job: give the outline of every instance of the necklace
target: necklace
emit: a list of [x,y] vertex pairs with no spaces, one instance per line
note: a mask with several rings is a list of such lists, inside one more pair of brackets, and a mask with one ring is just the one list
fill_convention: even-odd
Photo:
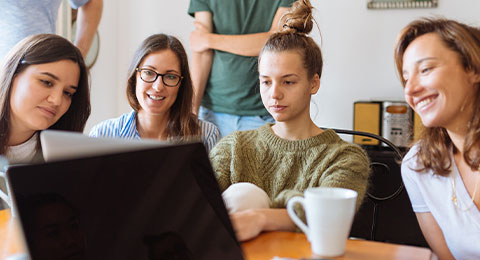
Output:
[[463,211],[467,211],[471,209],[475,204],[475,200],[477,189],[478,183],[478,179],[480,174],[477,174],[475,181],[474,191],[473,192],[471,200],[472,204],[467,208],[465,209],[461,207],[460,207],[459,203],[460,204],[457,199],[456,192],[455,183],[455,179],[454,177],[455,173],[453,172],[449,175],[451,176],[452,188],[452,200],[455,206],[456,207],[461,210]]

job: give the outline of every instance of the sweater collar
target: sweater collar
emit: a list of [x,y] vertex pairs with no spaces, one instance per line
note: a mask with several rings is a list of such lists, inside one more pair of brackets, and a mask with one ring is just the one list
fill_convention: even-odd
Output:
[[300,140],[287,140],[279,137],[275,134],[271,128],[274,123],[269,123],[257,129],[261,137],[261,138],[274,147],[285,151],[286,150],[290,151],[303,150],[320,145],[323,145],[337,143],[341,141],[341,139],[333,130],[329,129],[325,130],[321,133],[315,136],[306,139]]

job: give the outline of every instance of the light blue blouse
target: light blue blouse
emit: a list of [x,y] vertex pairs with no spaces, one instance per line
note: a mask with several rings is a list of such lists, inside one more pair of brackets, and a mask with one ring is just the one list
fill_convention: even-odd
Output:
[[[106,120],[94,126],[90,131],[89,136],[94,137],[111,137],[120,138],[139,139],[141,138],[137,130],[136,123],[136,111],[132,111],[129,113],[124,114],[120,117]],[[220,133],[217,127],[213,124],[209,122],[201,120],[197,120],[200,126],[202,134],[201,138],[208,151],[209,152],[220,138]]]

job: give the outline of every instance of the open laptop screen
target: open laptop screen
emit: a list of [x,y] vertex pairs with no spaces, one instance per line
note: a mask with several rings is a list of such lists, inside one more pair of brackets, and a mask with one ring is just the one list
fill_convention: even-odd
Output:
[[243,259],[241,249],[236,239],[203,144],[193,143],[152,149],[35,165],[11,167],[7,173],[15,205],[32,259]]

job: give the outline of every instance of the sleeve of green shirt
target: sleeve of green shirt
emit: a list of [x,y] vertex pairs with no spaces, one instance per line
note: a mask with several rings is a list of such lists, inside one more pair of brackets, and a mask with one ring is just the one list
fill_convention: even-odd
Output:
[[294,0],[281,0],[280,2],[280,6],[283,7],[291,7],[291,5],[296,1]]
[[191,0],[189,6],[188,10],[188,14],[193,17],[194,17],[195,12],[206,11],[210,11],[211,13],[211,10],[206,0]]

